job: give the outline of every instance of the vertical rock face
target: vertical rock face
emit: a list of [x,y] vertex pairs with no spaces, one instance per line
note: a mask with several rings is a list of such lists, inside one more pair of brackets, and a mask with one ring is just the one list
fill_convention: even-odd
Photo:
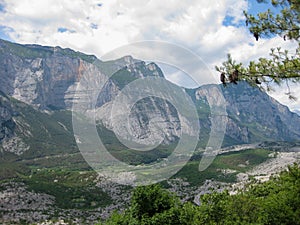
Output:
[[[76,90],[80,93],[81,90],[76,87],[82,76],[94,78],[90,82],[86,82],[86,86],[79,87],[86,92],[87,90],[100,92],[97,104],[98,107],[112,100],[113,96],[128,83],[135,79],[150,76],[157,76],[164,77],[161,71],[153,62],[147,65],[145,62],[133,59],[130,55],[117,60],[108,62],[102,62],[98,60],[93,56],[89,56],[67,49],[62,49],[58,47],[45,47],[34,45],[20,45],[0,40],[0,66],[1,74],[0,79],[1,85],[0,90],[6,94],[26,103],[33,105],[41,109],[71,109],[74,93]],[[98,87],[102,87],[100,91]]]
[[[130,123],[133,130],[137,138],[148,138],[151,134],[151,123],[155,123],[156,126],[159,126],[160,130],[164,131],[165,142],[171,142],[176,140],[176,137],[180,137],[180,123],[177,112],[173,105],[169,102],[160,99],[155,97],[148,97],[137,102],[132,109],[132,113],[130,115]],[[153,137],[154,141],[160,138],[158,137]]]
[[16,125],[14,121],[13,120],[13,115],[15,114],[12,109],[8,98],[0,92],[0,143],[4,141],[3,140],[7,139],[13,136],[14,134],[14,130]]
[[44,47],[32,45],[26,46],[0,41],[0,47],[1,57],[0,55],[1,71],[0,81],[1,83],[1,91],[19,100],[42,109],[64,109],[69,107],[65,102],[71,97],[68,89],[80,79],[82,73],[89,64],[80,58],[80,55],[76,56],[77,53],[70,50],[66,52],[59,48]]
[[[297,114],[290,111],[288,107],[284,106],[257,88],[251,86],[245,82],[239,82],[238,85],[230,85],[226,88],[222,87],[222,91],[226,101],[226,107],[228,114],[228,120],[226,134],[233,139],[242,141],[243,143],[256,142],[266,140],[291,141],[300,140],[300,118]],[[200,93],[200,99],[206,97],[201,95],[203,89],[210,90],[205,94],[214,95],[213,90],[210,86],[205,86],[195,91],[199,95]]]
[[278,140],[294,141],[299,140],[300,130],[300,120],[298,115],[290,111],[288,107],[284,106],[257,88],[253,88],[245,82],[241,82],[238,86],[234,87],[229,90],[225,91],[226,98],[230,99],[229,104],[235,103],[230,108],[230,113],[234,116],[236,120],[248,127],[249,130],[255,130],[251,127],[255,126],[256,136],[254,133],[251,138],[254,140],[259,140],[259,135],[263,135]]

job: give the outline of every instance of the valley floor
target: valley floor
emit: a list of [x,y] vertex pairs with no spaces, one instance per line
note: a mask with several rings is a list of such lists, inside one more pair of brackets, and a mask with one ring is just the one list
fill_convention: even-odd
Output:
[[[0,224],[93,224],[101,219],[107,218],[112,211],[125,209],[129,205],[132,188],[125,186],[117,185],[106,180],[92,171],[78,171],[74,172],[50,169],[46,170],[38,169],[28,177],[12,179],[0,182]],[[206,174],[197,174],[197,171],[193,171],[194,166],[198,165],[198,161],[191,161],[186,167],[186,172],[179,173],[174,177],[161,184],[178,195],[182,201],[191,201],[199,205],[201,195],[211,192],[212,189],[219,191],[228,189],[234,194],[236,190],[242,187],[252,178],[262,181],[268,180],[270,176],[277,174],[289,165],[300,162],[300,148],[296,146],[284,146],[276,145],[268,146],[254,145],[245,145],[223,149],[222,154],[218,156]],[[194,176],[205,176],[201,179],[190,180],[184,175],[192,172]],[[103,197],[97,199],[100,203],[93,199],[92,191],[98,193]],[[65,195],[60,195],[54,189],[65,188],[60,190]],[[215,173],[212,178],[208,179],[211,173]],[[235,182],[225,182],[233,180],[235,177]],[[69,203],[72,207],[68,208]]]

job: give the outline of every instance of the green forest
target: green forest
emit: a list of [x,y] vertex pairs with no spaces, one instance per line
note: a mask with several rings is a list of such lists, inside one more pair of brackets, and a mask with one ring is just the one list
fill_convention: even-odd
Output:
[[219,193],[213,191],[209,194],[201,195],[201,205],[197,206],[191,202],[186,202],[182,203],[179,198],[157,184],[148,186],[141,186],[134,189],[130,205],[124,212],[114,212],[109,219],[99,224],[114,225],[166,225],[171,224],[184,225],[219,224],[300,224],[300,165],[295,164],[288,167],[287,171],[282,171],[279,175],[271,177],[269,181],[262,183],[256,181],[252,181],[235,194],[230,194],[228,190]]

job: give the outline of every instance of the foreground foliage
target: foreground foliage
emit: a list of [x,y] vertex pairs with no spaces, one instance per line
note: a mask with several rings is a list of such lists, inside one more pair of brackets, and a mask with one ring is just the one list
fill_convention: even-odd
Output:
[[[255,61],[250,61],[249,65],[245,66],[241,63],[238,63],[228,55],[228,60],[224,62],[222,66],[216,66],[216,70],[221,73],[221,80],[225,86],[227,81],[236,83],[239,80],[245,80],[254,85],[260,86],[262,84],[266,85],[268,91],[270,89],[273,83],[282,84],[284,81],[289,89],[289,84],[288,81],[295,82],[300,82],[300,15],[300,4],[299,0],[272,0],[271,3],[274,8],[273,10],[269,9],[265,12],[258,13],[256,16],[244,12],[245,16],[246,24],[257,41],[260,38],[269,38],[277,35],[288,41],[295,43],[295,52],[282,49],[276,46],[273,47],[270,52],[270,56],[264,56]],[[257,0],[257,2],[262,3],[270,2],[268,0]],[[294,98],[289,90],[287,94],[288,94],[290,98]],[[281,11],[278,13],[274,13],[274,9]]]
[[181,203],[178,198],[173,195],[169,192],[156,185],[141,187],[137,187],[133,194],[130,207],[122,213],[114,212],[108,220],[103,224],[112,225],[137,225],[182,224],[186,225],[201,224],[296,224],[300,224],[300,169],[298,165],[289,166],[287,171],[282,172],[279,176],[271,178],[268,182],[262,183],[253,182],[246,187],[245,190],[240,190],[234,195],[230,195],[228,191],[217,193],[206,194],[201,197],[201,205],[197,206],[190,202],[185,203]]

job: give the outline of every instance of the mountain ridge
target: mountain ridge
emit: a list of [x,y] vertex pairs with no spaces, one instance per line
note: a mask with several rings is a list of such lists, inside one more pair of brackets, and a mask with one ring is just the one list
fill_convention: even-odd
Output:
[[[1,70],[0,79],[1,85],[0,89],[5,95],[19,100],[39,110],[51,112],[62,110],[71,110],[73,102],[81,98],[84,99],[87,92],[99,92],[99,87],[102,87],[96,102],[96,108],[100,113],[99,123],[104,124],[107,128],[113,129],[109,121],[110,116],[111,104],[122,89],[132,81],[150,76],[164,78],[162,71],[155,63],[146,63],[131,56],[125,56],[119,59],[103,62],[92,55],[88,55],[68,49],[63,49],[59,47],[54,47],[34,45],[22,45],[0,40],[0,53]],[[229,85],[225,88],[219,85],[209,85],[185,91],[190,95],[196,106],[202,131],[199,139],[204,148],[210,131],[210,108],[205,95],[217,96],[212,87],[219,87],[226,100],[226,106],[228,114],[227,128],[223,145],[246,143],[277,140],[282,141],[295,141],[300,140],[300,117],[257,88],[253,87],[242,81],[237,85]],[[174,111],[165,100],[154,100],[150,97],[147,101],[145,99],[141,107],[151,115],[146,115],[142,111],[133,113],[132,117],[135,125],[133,129],[137,131],[136,136],[147,138],[150,133],[149,123],[150,119],[159,116],[164,123],[168,131],[164,144],[168,144],[180,138],[180,126],[174,113],[166,113]],[[89,82],[81,90],[76,89],[81,77],[92,77],[96,79]],[[12,131],[8,134],[5,122],[1,122],[2,136],[14,135]],[[74,99],[74,92],[78,93],[80,98]],[[11,118],[15,117],[12,112]]]

